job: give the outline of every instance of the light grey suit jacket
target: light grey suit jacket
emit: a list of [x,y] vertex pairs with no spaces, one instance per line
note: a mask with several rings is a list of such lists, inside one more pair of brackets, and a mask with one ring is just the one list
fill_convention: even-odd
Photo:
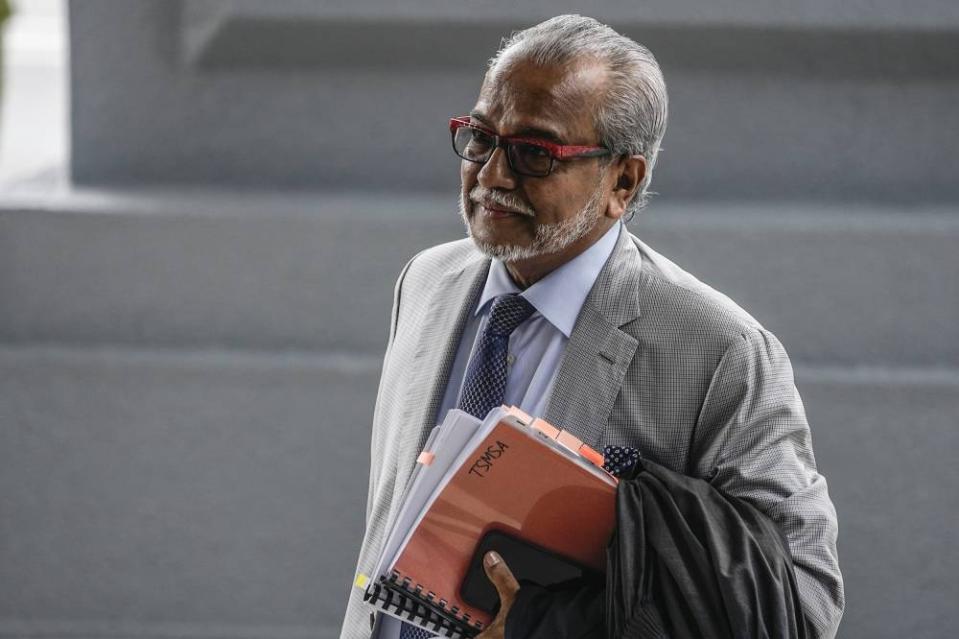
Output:
[[[737,305],[664,258],[625,230],[586,300],[566,348],[544,419],[570,431],[598,450],[611,443],[638,448],[645,457],[678,472],[708,480],[719,489],[749,501],[773,519],[786,534],[793,555],[804,610],[815,637],[833,637],[845,603],[836,550],[837,521],[824,478],[817,472],[807,422],[787,355],[777,339]],[[356,570],[369,576],[402,498],[416,458],[435,422],[465,321],[483,287],[490,263],[467,238],[426,250],[409,262],[396,283],[390,333],[374,415],[366,528]],[[365,639],[371,635],[371,608],[362,601],[362,590],[352,587],[340,639]]]

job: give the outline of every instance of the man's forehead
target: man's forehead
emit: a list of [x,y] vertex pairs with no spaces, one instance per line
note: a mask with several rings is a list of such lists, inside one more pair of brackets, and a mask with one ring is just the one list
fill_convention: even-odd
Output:
[[[602,95],[606,82],[606,66],[590,59],[562,65],[540,65],[524,60],[502,62],[489,72],[484,81],[477,104],[473,113],[488,124],[550,131],[563,138],[573,135],[578,137],[592,134],[593,111],[598,104],[597,96]],[[499,131],[503,133],[515,134],[515,131]]]

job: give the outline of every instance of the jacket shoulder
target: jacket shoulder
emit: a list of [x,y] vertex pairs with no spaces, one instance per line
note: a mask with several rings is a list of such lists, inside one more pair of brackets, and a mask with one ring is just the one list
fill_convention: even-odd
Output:
[[683,339],[687,339],[701,347],[708,346],[724,351],[730,345],[748,334],[766,330],[757,320],[728,296],[716,290],[633,236],[632,239],[641,256],[642,264],[640,279],[640,306],[646,322],[654,325],[657,331]]

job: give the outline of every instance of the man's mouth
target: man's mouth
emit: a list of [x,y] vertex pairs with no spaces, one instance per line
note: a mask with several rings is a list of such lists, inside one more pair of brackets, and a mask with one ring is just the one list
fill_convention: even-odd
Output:
[[509,208],[495,203],[477,202],[473,203],[481,208],[483,214],[493,219],[499,219],[516,216],[525,217],[530,216],[525,212]]

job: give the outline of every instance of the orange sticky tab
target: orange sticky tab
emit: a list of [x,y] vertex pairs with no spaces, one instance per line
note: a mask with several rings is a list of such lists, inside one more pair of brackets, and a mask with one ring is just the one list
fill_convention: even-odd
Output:
[[583,442],[567,431],[563,430],[559,434],[556,439],[560,443],[574,452],[578,452],[583,443]]
[[427,451],[422,451],[417,459],[417,463],[425,465],[430,465],[434,461],[435,457],[434,453]]
[[531,425],[531,428],[538,430],[552,439],[556,439],[560,432],[559,430],[540,418],[536,418]]
[[584,443],[579,449],[580,454],[596,466],[601,467],[604,465],[604,457],[599,453]]

